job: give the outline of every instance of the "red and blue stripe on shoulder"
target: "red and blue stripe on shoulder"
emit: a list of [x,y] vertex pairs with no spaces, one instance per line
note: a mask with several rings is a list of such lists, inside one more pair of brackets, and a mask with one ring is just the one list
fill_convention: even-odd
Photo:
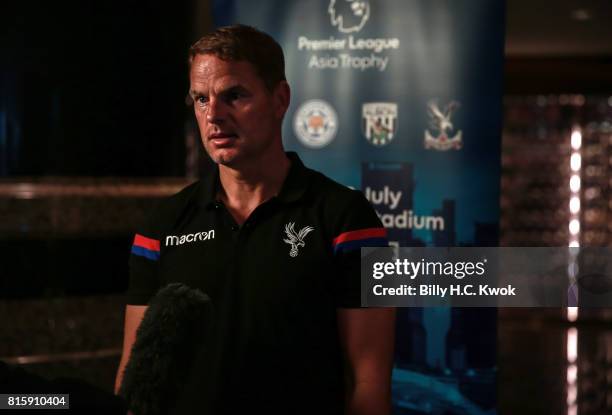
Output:
[[155,261],[159,260],[160,254],[160,241],[155,239],[149,238],[139,234],[135,234],[134,240],[131,251],[132,254],[146,258]]
[[332,243],[334,254],[356,250],[358,250],[363,247],[384,247],[388,246],[387,231],[384,227],[376,227],[343,232],[333,239],[333,243]]

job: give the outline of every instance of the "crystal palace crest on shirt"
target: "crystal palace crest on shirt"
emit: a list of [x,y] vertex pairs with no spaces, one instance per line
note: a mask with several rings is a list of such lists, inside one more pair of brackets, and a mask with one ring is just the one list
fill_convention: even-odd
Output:
[[283,241],[291,246],[289,254],[292,257],[296,257],[299,253],[298,249],[305,246],[305,238],[314,228],[310,226],[306,226],[297,232],[294,230],[295,224],[294,222],[290,222],[290,223],[286,224],[284,229],[286,237]]

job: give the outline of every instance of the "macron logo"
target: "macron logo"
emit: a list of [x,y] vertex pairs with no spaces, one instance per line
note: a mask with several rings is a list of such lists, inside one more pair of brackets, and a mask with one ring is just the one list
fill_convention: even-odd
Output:
[[215,235],[214,230],[209,230],[207,233],[206,231],[182,235],[172,235],[166,236],[165,242],[165,246],[169,246],[182,245],[182,244],[208,240],[213,239]]

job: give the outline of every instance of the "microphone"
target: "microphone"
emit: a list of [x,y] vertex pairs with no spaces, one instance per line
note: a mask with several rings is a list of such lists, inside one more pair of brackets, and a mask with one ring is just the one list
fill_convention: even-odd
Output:
[[181,283],[172,283],[163,288],[153,297],[138,329],[129,360],[126,366],[119,394],[126,399],[128,406],[134,415],[156,415],[167,414],[175,406],[196,359],[203,349],[212,329],[213,306],[210,298],[199,290],[191,288]]

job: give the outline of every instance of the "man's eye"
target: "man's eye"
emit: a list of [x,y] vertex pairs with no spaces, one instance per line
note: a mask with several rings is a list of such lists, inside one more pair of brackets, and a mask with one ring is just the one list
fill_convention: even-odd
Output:
[[203,96],[197,96],[195,100],[199,105],[204,105],[208,103],[208,98]]
[[244,97],[245,96],[242,92],[238,91],[232,91],[228,93],[228,99],[229,101],[233,101]]

